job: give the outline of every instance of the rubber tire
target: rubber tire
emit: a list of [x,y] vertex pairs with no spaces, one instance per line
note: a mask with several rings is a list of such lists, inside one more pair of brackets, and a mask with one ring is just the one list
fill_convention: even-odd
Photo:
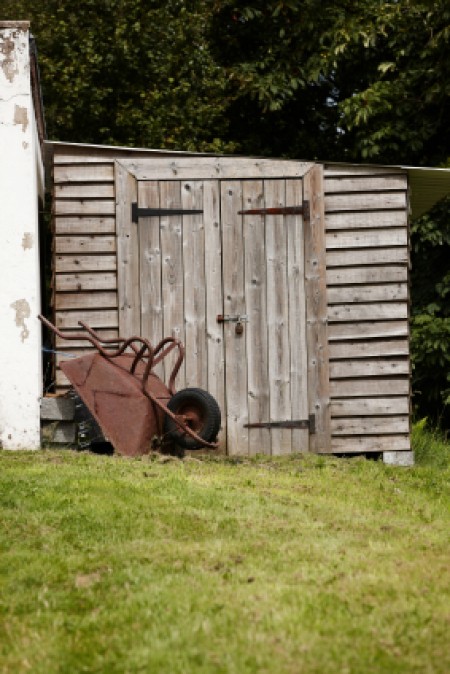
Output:
[[[201,426],[193,429],[201,438],[207,442],[214,442],[220,429],[221,421],[221,414],[219,406],[213,396],[206,391],[199,388],[187,388],[176,393],[170,400],[167,406],[174,414],[179,415],[189,408],[197,410],[201,418]],[[183,432],[173,419],[166,415],[164,423],[164,432],[172,442],[182,448],[191,450],[195,449],[199,449],[204,446],[199,444],[196,440]]]

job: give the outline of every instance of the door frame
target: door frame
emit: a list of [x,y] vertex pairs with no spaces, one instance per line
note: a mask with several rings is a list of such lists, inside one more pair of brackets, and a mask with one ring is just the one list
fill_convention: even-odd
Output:
[[231,157],[170,156],[141,159],[120,159],[115,162],[117,261],[119,318],[119,334],[126,336],[140,334],[140,299],[139,266],[133,263],[139,256],[139,244],[136,226],[132,222],[131,202],[137,202],[137,181],[142,180],[201,180],[291,178],[303,178],[303,199],[309,203],[309,217],[304,217],[306,320],[308,396],[309,412],[314,428],[310,430],[310,451],[320,453],[331,452],[329,381],[329,353],[327,315],[325,218],[323,165],[309,162]]

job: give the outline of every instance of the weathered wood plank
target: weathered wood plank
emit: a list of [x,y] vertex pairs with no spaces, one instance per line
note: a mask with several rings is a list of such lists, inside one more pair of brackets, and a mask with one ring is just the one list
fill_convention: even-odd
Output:
[[400,395],[409,396],[410,390],[410,384],[409,377],[405,376],[396,378],[388,377],[378,378],[336,379],[330,381],[330,393],[333,399],[344,397],[358,397]]
[[75,216],[57,216],[53,218],[55,235],[75,235],[80,234],[84,235],[93,234],[115,234],[116,230],[115,217]]
[[60,369],[56,369],[55,374],[55,381],[58,391],[62,388],[67,389],[71,387],[71,383],[65,375]]
[[328,452],[330,448],[329,366],[327,312],[326,265],[324,215],[323,172],[321,165],[315,165],[305,176],[303,184],[304,199],[310,201],[310,220],[305,222],[305,262],[308,372],[309,412],[315,415],[316,423],[316,432],[310,436],[310,450],[320,452]]
[[332,305],[328,307],[328,319],[330,323],[334,322],[355,321],[370,321],[391,319],[396,320],[408,318],[408,304],[405,302],[382,302],[371,304],[350,304]]
[[350,177],[346,176],[327,176],[325,180],[325,194],[336,193],[369,192],[388,191],[399,190],[407,191],[407,176],[402,174],[386,175],[381,174],[368,176],[359,174]]
[[[181,215],[167,216],[161,216],[159,223],[161,253],[159,263],[161,267],[161,287],[155,291],[161,295],[162,316],[159,315],[159,310],[152,320],[163,336],[171,336],[185,343],[184,277],[183,260],[183,224]],[[182,207],[181,194],[181,185],[179,181],[169,181],[159,183],[159,203],[161,208],[175,209]],[[167,358],[164,363],[167,378],[172,370],[177,354],[172,353]],[[185,361],[178,375],[177,384],[178,388],[186,387]],[[157,282],[158,256],[154,256],[153,280],[152,285],[156,286]],[[157,220],[151,218],[149,226],[157,228]],[[156,243],[157,231],[153,235]],[[160,317],[163,321],[160,327]],[[153,204],[157,203],[156,199]]]
[[362,377],[382,376],[409,375],[410,367],[409,360],[405,358],[393,358],[391,359],[380,358],[376,359],[363,359],[330,361],[330,375],[331,379]]
[[409,432],[409,416],[389,416],[379,417],[376,416],[372,417],[364,417],[332,418],[331,421],[332,436],[347,435],[363,435],[400,434]]
[[326,246],[328,250],[339,249],[369,248],[374,247],[381,248],[393,246],[407,246],[408,242],[408,233],[406,228],[398,228],[382,229],[380,228],[376,230],[353,230],[349,232],[338,232],[336,231],[328,232],[326,236]]
[[57,421],[55,422],[44,422],[42,426],[41,433],[43,443],[65,444],[72,445],[76,444],[77,434],[77,424],[71,421]]
[[[289,215],[284,218],[287,232],[287,271],[289,298],[289,326],[290,360],[291,406],[291,419],[307,419],[309,414],[307,373],[308,367],[308,361],[306,335],[306,306],[304,228],[303,218],[298,215]],[[301,180],[288,180],[286,182],[286,204],[289,206],[302,203],[303,195],[303,186]],[[309,429],[293,429],[292,434],[292,451],[309,451]]]
[[[265,238],[267,266],[267,330],[268,334],[269,396],[270,420],[275,421],[290,418],[292,413],[290,389],[290,364],[288,284],[287,279],[287,231],[283,215],[266,215],[266,234]],[[264,180],[264,202],[272,207],[286,205],[285,181],[277,180]],[[288,429],[272,429],[271,434],[271,451],[273,455],[292,453],[292,432]]]
[[328,305],[347,303],[361,303],[368,302],[399,301],[408,299],[408,287],[406,283],[401,284],[399,283],[392,284],[386,283],[386,285],[367,285],[341,286],[328,288]]
[[55,253],[61,253],[80,254],[87,253],[116,253],[116,237],[107,235],[97,236],[93,234],[88,236],[55,236],[54,240],[55,244]]
[[369,228],[372,229],[394,227],[407,227],[407,210],[385,210],[383,211],[359,211],[353,212],[349,211],[341,212],[326,212],[325,217],[326,231],[339,230],[348,230]]
[[[205,280],[205,248],[203,214],[183,215],[183,257],[184,279],[185,332],[186,352],[186,386],[198,386],[204,389],[207,387],[206,305]],[[183,209],[203,210],[203,183],[199,181],[183,181],[181,189],[181,200]]]
[[378,338],[391,338],[408,336],[408,324],[406,320],[400,321],[380,321],[363,323],[329,324],[329,338],[330,342],[340,340],[373,339]]
[[343,342],[330,342],[330,358],[335,360],[340,359],[349,359],[375,357],[384,357],[398,355],[409,355],[409,347],[407,339],[386,340],[355,341],[351,340]]
[[236,179],[255,178],[302,177],[312,164],[305,162],[287,160],[255,159],[243,157],[205,157],[174,156],[166,158],[155,157],[150,159],[121,160],[122,164],[140,180],[158,179],[163,180],[187,180],[220,179],[232,180]]
[[55,257],[55,273],[84,272],[99,272],[116,271],[117,265],[116,255],[65,255],[57,254]]
[[96,273],[92,274],[88,273],[75,273],[71,274],[55,274],[55,288],[56,292],[100,290],[116,290],[117,286],[117,277],[115,273]]
[[108,163],[103,164],[95,163],[97,164],[59,166],[55,165],[53,169],[53,180],[54,184],[81,182],[85,182],[114,181],[114,169],[113,160]]
[[326,253],[326,260],[327,268],[336,267],[347,267],[364,265],[395,264],[408,264],[409,260],[408,247],[394,247],[392,248],[383,248],[359,249],[343,251],[344,250],[328,250]]
[[357,193],[325,195],[325,209],[327,212],[336,211],[356,211],[396,209],[406,209],[407,203],[406,192],[363,193],[357,192]]
[[332,437],[332,451],[335,453],[355,453],[393,451],[403,450],[408,451],[411,449],[409,434],[402,434],[398,435],[391,435],[343,437]]
[[118,324],[118,314],[117,310],[112,309],[110,310],[93,310],[59,311],[56,315],[56,323],[57,327],[62,329],[75,328],[80,329],[78,322],[82,321],[86,323],[95,330],[99,328],[117,328]]
[[64,200],[56,199],[53,206],[55,215],[115,215],[115,204],[113,200],[108,199],[77,200]]
[[40,419],[50,421],[71,421],[74,419],[75,411],[75,404],[73,399],[67,397],[57,396],[53,396],[49,397],[45,396],[40,399]]
[[117,247],[118,302],[119,306],[119,332],[124,335],[135,335],[141,332],[140,308],[139,275],[139,245],[137,227],[131,220],[131,203],[137,200],[137,185],[133,176],[125,170],[117,161],[115,167],[116,197]]
[[193,156],[195,157],[203,155],[194,152],[174,151],[134,148],[129,148],[106,146],[86,146],[82,145],[77,147],[72,145],[72,147],[58,147],[54,146],[54,165],[69,164],[94,164],[112,162],[116,160],[125,161],[129,161],[137,157],[143,160],[153,160],[153,158],[159,158],[164,157],[169,158],[174,157]]
[[109,183],[90,183],[84,184],[80,183],[70,184],[56,184],[54,190],[54,196],[58,199],[74,199],[78,200],[93,199],[114,199],[114,182]]
[[371,267],[369,266],[365,267],[331,268],[327,269],[326,273],[327,287],[338,285],[363,284],[382,284],[399,282],[404,282],[408,280],[408,269],[406,265],[402,266],[394,266],[384,265],[386,266]]
[[[269,394],[267,317],[267,283],[265,229],[265,219],[258,215],[246,215],[243,220],[245,255],[245,282],[246,310],[250,322],[243,324],[246,338],[248,369],[248,401],[249,423],[262,422],[270,419]],[[244,181],[243,186],[243,208],[248,209],[261,208],[265,206],[263,181]],[[271,453],[271,430],[254,428],[249,434],[249,454]]]
[[357,176],[393,176],[399,174],[406,177],[407,173],[405,170],[398,167],[387,166],[341,163],[326,163],[324,166],[324,173],[326,181],[331,177],[340,176],[346,176],[350,178]]
[[91,292],[61,293],[56,293],[55,298],[55,310],[68,309],[102,309],[117,308],[117,293],[113,291],[93,291]]
[[[244,266],[242,262],[242,252],[244,248],[242,225],[242,217],[237,212],[243,209],[242,198],[242,184],[238,181],[222,181],[221,188],[223,258],[224,315],[246,315],[244,287]],[[244,426],[248,421],[248,400],[246,343],[244,335],[236,336],[234,323],[224,323],[225,352],[226,356],[225,364],[226,380],[228,453],[232,455],[237,454],[248,454],[248,430]]]
[[225,360],[223,334],[223,327],[217,321],[218,308],[223,308],[222,275],[222,247],[220,217],[220,189],[218,181],[205,181],[204,188],[203,202],[205,235],[205,279],[206,301],[206,321],[208,380],[207,390],[212,394],[218,403],[222,413],[222,426],[218,439],[220,452],[226,453],[225,392]]
[[[86,349],[90,348],[90,344],[85,340],[67,340],[56,336],[56,349],[61,351],[68,350],[66,351],[76,350],[81,348]],[[118,337],[118,329],[99,329],[97,332],[100,337],[106,339]],[[76,334],[82,334],[83,332],[82,328],[77,324],[73,330],[67,330],[67,334],[71,335]],[[132,335],[127,335],[124,337],[128,337]]]
[[[139,262],[139,289],[137,293],[139,297],[137,313],[140,317],[140,329],[139,334],[155,345],[164,337],[162,294],[162,268],[160,218],[156,217],[140,217],[136,225],[139,250],[138,258]],[[137,201],[140,208],[157,208],[161,206],[161,198],[160,187],[157,181],[138,182],[138,192]],[[165,367],[169,361],[160,363],[155,371],[158,376],[164,377]],[[175,198],[177,207],[180,203],[178,187]]]
[[343,417],[351,417],[355,416],[359,417],[381,415],[409,415],[409,399],[405,396],[401,397],[367,398],[337,399],[331,401],[331,412],[332,418]]

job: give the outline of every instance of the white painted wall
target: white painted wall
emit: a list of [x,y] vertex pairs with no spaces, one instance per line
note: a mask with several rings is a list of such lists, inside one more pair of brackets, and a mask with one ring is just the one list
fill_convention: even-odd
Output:
[[0,445],[5,449],[37,449],[40,445],[40,398],[42,394],[41,327],[36,315],[40,312],[40,292],[38,214],[38,195],[44,195],[43,168],[32,98],[30,74],[29,33],[26,22],[10,23],[0,22]]

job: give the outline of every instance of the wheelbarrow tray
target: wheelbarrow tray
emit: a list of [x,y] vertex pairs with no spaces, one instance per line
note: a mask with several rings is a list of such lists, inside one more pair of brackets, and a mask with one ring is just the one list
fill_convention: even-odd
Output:
[[[105,437],[120,454],[133,457],[148,453],[155,439],[162,438],[165,412],[142,391],[142,382],[143,364],[139,362],[133,375],[130,371],[134,356],[125,354],[109,359],[96,352],[60,363],[61,368],[99,425]],[[165,408],[172,396],[169,390],[159,378],[151,371],[145,386],[151,389],[152,394]]]

